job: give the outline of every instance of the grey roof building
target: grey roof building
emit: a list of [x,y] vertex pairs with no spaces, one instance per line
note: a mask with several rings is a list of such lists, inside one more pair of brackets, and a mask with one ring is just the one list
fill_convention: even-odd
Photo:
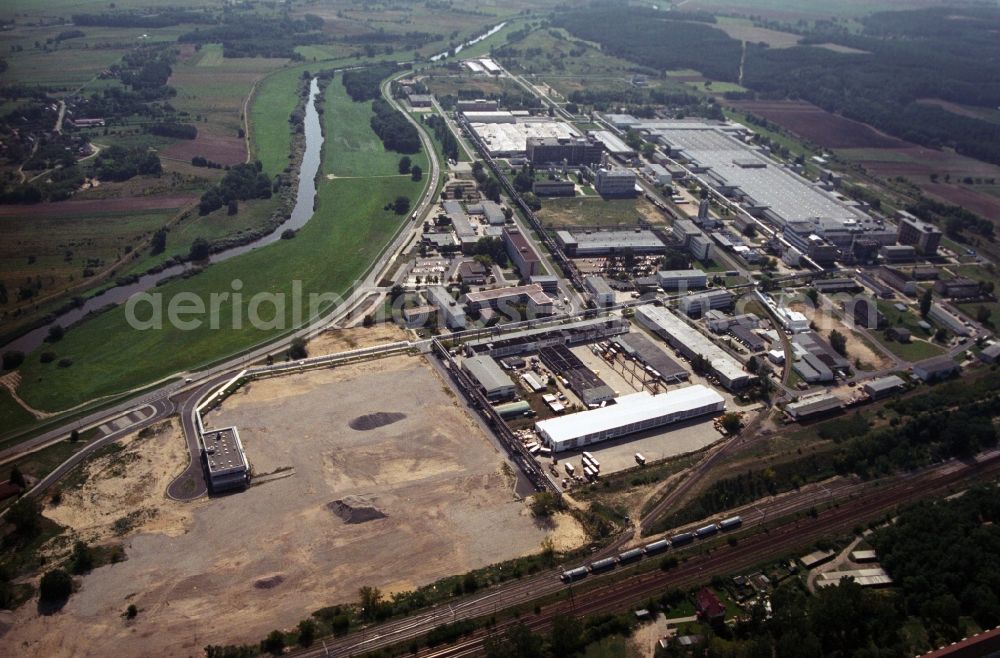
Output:
[[488,399],[494,400],[512,397],[516,392],[515,384],[510,378],[490,356],[482,355],[467,358],[462,361],[462,367],[476,382]]
[[561,230],[556,232],[557,239],[568,256],[606,255],[630,250],[635,254],[648,254],[663,253],[666,249],[666,245],[653,231],[646,229],[632,229],[628,230],[603,230],[599,231],[581,230]]
[[205,430],[201,436],[202,456],[207,474],[207,483],[213,493],[245,489],[250,483],[250,468],[236,426],[225,428]]
[[949,357],[945,356],[939,356],[919,362],[913,365],[913,372],[916,377],[925,382],[932,382],[950,377],[957,373],[961,370],[960,366]]
[[864,383],[863,390],[873,399],[877,399],[891,395],[904,389],[906,385],[903,379],[895,375],[891,375],[874,379]]

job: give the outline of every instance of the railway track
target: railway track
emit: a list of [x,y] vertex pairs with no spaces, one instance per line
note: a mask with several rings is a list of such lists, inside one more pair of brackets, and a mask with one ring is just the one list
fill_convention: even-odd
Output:
[[[523,623],[535,632],[548,628],[555,616],[567,614],[578,616],[620,611],[672,587],[685,588],[704,582],[712,575],[739,571],[808,545],[824,536],[849,532],[857,525],[880,517],[902,504],[942,493],[973,478],[1000,476],[1000,451],[995,451],[976,461],[963,462],[951,461],[923,471],[897,476],[889,481],[869,482],[843,482],[819,496],[807,494],[795,505],[786,500],[775,500],[772,513],[745,521],[744,531],[759,526],[769,516],[794,513],[825,501],[837,504],[814,517],[804,516],[750,537],[735,534],[739,539],[734,547],[719,539],[712,541],[709,552],[691,556],[677,567],[668,571],[654,570],[624,575],[620,569],[567,586],[558,581],[559,570],[552,570],[492,591],[467,601],[458,601],[450,606],[440,606],[422,614],[366,629],[369,639],[360,641],[357,633],[324,645],[292,653],[296,656],[351,656],[418,638],[436,626],[460,620],[487,616],[500,610],[546,598],[567,587],[581,591],[568,599],[544,606],[540,614],[504,622],[486,632],[481,631],[452,645],[422,651],[419,655],[436,657],[476,655],[481,652],[484,639],[490,634],[502,633],[514,623]],[[621,539],[589,559],[614,553],[627,542]]]

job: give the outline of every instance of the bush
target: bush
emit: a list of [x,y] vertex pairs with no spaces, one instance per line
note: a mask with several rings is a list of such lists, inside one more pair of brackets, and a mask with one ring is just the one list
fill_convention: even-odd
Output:
[[41,353],[39,359],[41,363],[50,363],[56,359],[56,353],[50,351],[46,351]]
[[18,368],[23,363],[25,356],[23,352],[11,350],[3,353],[2,358],[2,366],[3,370],[12,370]]
[[55,569],[44,574],[40,582],[39,589],[40,601],[44,603],[58,603],[67,600],[72,593],[73,589],[73,584],[71,576],[65,570],[59,569]]
[[308,354],[306,347],[306,341],[302,338],[298,337],[293,339],[288,350],[288,355],[291,360],[300,360],[306,358]]
[[73,364],[73,360],[67,357],[60,359],[57,363],[57,367],[62,368],[70,368]]
[[282,654],[284,649],[285,643],[284,634],[279,630],[273,630],[265,639],[261,641],[261,650],[277,656]]

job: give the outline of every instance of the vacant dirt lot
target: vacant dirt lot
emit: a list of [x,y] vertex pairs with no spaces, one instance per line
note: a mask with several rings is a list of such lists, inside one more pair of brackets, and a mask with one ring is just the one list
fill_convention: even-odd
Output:
[[409,339],[407,332],[394,324],[388,323],[382,323],[369,328],[359,327],[329,330],[309,341],[307,348],[310,356],[319,356],[331,354],[393,342],[404,341]]
[[[406,357],[252,383],[206,419],[209,426],[237,425],[260,483],[245,492],[196,503],[184,534],[172,537],[155,531],[127,538],[128,561],[94,571],[60,614],[42,620],[32,617],[6,637],[33,655],[197,655],[208,643],[255,642],[274,628],[289,627],[324,605],[355,600],[358,588],[369,584],[390,592],[409,589],[449,575],[535,551],[550,531],[564,547],[575,534],[572,523],[564,518],[553,531],[536,525],[521,502],[515,500],[500,457],[433,370],[419,358]],[[120,615],[131,602],[140,609],[139,618],[128,626]],[[362,512],[345,513],[345,503]]]

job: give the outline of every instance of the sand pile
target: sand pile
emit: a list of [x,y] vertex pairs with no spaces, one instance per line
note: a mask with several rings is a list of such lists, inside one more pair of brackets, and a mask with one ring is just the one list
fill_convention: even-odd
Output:
[[361,416],[355,418],[348,423],[351,428],[358,431],[365,431],[374,429],[395,423],[406,418],[406,414],[393,412],[378,412]]
[[348,524],[362,523],[387,517],[384,513],[374,505],[374,501],[370,498],[363,496],[349,496],[345,498],[328,503],[327,507]]

